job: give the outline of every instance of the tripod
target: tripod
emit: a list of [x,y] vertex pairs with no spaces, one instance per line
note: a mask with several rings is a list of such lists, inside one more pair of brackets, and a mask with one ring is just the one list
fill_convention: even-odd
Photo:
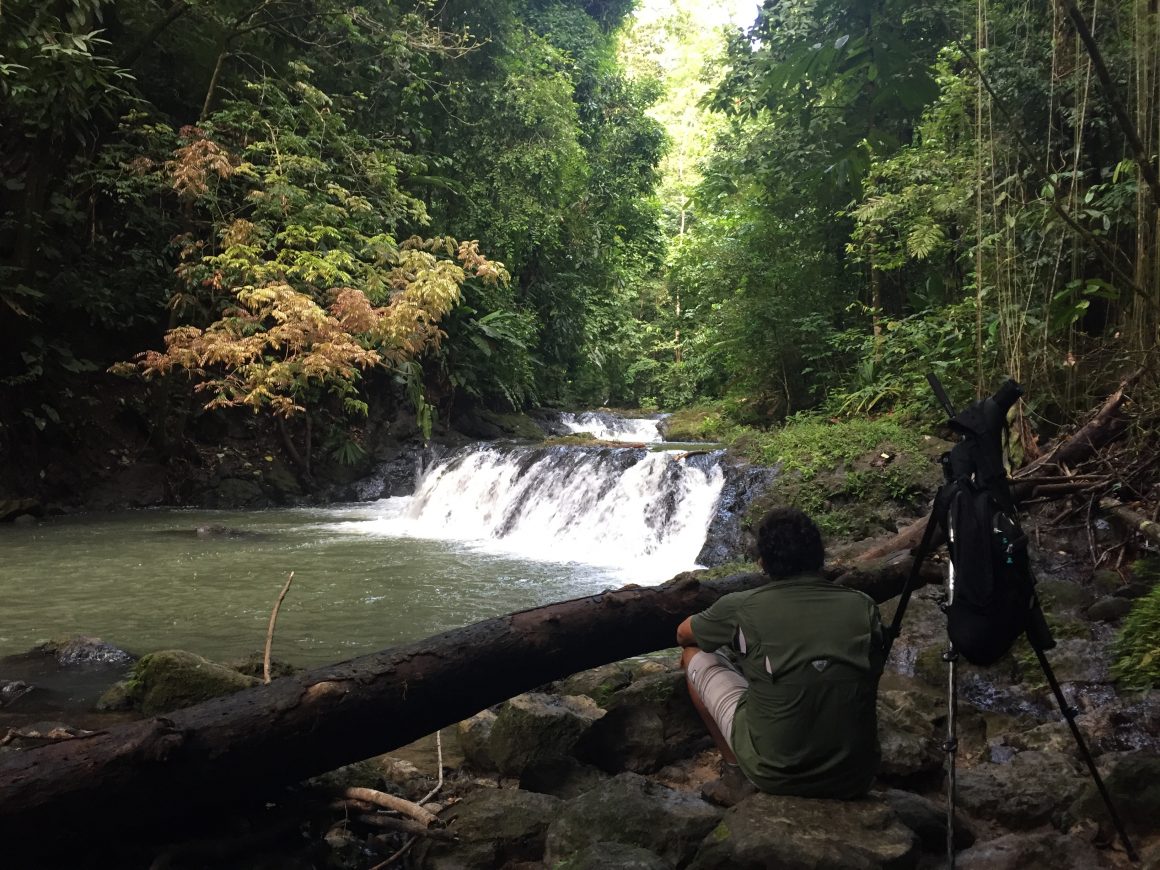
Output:
[[1035,591],[1035,580],[1030,569],[1027,540],[1017,522],[1017,509],[1002,461],[1002,435],[1008,411],[1023,393],[1020,387],[1010,379],[993,395],[957,413],[936,377],[929,373],[927,379],[947,414],[951,428],[962,437],[958,444],[940,458],[944,477],[886,637],[886,656],[900,633],[904,615],[924,561],[938,544],[937,532],[943,531],[950,556],[945,603],[941,605],[948,618],[948,646],[942,657],[948,666],[948,708],[946,741],[942,744],[947,757],[947,803],[946,838],[948,867],[954,869],[954,823],[957,741],[957,665],[960,655],[975,664],[988,665],[997,661],[1020,635],[1026,636],[1128,855],[1134,863],[1138,857],[1075,720],[1078,711],[1068,703],[1045,653],[1055,645]]

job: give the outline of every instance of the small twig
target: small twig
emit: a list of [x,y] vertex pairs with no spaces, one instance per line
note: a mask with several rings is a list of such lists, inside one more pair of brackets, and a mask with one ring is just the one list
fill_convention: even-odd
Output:
[[281,590],[270,616],[265,645],[263,665],[264,683],[268,685],[271,681],[270,668],[272,642],[278,613],[283,600],[287,593],[294,577],[295,572],[291,571],[287,580]]
[[340,791],[340,796],[346,799],[364,802],[408,816],[426,827],[438,822],[437,817],[417,804],[402,798],[369,788],[355,787],[348,787]]
[[444,783],[443,762],[441,739],[441,732],[437,730],[435,735],[436,739],[438,778],[435,787],[418,803],[421,805],[425,804],[440,790]]

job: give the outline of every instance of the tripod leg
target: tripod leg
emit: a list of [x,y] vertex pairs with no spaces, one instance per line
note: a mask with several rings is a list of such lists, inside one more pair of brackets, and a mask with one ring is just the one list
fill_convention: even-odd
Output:
[[949,645],[943,656],[948,665],[948,697],[947,738],[942,747],[946,753],[947,775],[947,800],[946,833],[947,866],[949,870],[954,870],[955,864],[954,832],[956,784],[957,732],[957,681],[956,664],[958,657],[953,645]]
[[1077,712],[1067,701],[1043,650],[1032,644],[1039,663],[1057,701],[1061,712],[1069,727],[1101,797],[1107,808],[1114,826],[1125,848],[1126,853],[1133,862],[1139,862],[1139,857],[1125,830],[1121,819],[1098,771],[1086,743],[1075,721]]

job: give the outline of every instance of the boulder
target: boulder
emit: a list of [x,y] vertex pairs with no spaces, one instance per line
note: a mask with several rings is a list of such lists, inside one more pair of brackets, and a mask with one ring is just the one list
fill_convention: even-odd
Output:
[[43,516],[45,507],[35,498],[9,498],[0,500],[0,522],[11,522],[20,517],[27,515],[38,517]]
[[20,698],[28,694],[34,690],[34,686],[22,680],[12,680],[0,679],[0,709],[12,704]]
[[568,802],[550,826],[546,840],[545,865],[555,867],[599,843],[615,843],[647,850],[676,866],[684,866],[696,851],[701,841],[719,822],[720,811],[693,794],[673,790],[633,773],[622,773],[609,781],[604,787],[590,791]]
[[491,870],[519,861],[538,861],[543,854],[545,835],[552,820],[558,816],[563,805],[559,799],[546,795],[511,789],[482,789],[470,793],[439,816],[458,837],[458,843],[428,840],[418,843],[414,853],[414,866],[428,870]]
[[[145,655],[137,664],[128,680],[114,687],[109,692],[123,692],[131,704],[147,715],[157,715],[260,684],[258,680],[189,652],[178,650],[168,650]],[[107,692],[102,703],[110,696]]]
[[519,788],[552,795],[568,801],[594,789],[604,787],[610,779],[610,775],[591,765],[583,763],[573,758],[561,758],[526,769],[519,779]]
[[478,771],[491,771],[497,768],[490,750],[490,737],[497,715],[490,710],[484,710],[474,716],[460,722],[456,726],[457,734],[466,764],[471,768]]
[[569,755],[584,733],[605,713],[587,696],[559,696],[536,693],[528,693],[511,699],[501,706],[491,730],[488,747],[497,768],[502,774],[517,776],[529,768]]
[[607,714],[592,726],[581,742],[578,752],[579,757],[609,772],[630,771],[642,773],[655,771],[672,761],[692,754],[697,748],[708,745],[710,739],[690,700],[684,673],[678,670],[644,677],[615,693],[607,703]]
[[1094,870],[1116,866],[1089,842],[1053,831],[1047,831],[1031,834],[1010,834],[976,844],[971,848],[956,855],[956,870],[1057,870],[1062,867],[1082,868]]
[[630,685],[636,677],[630,661],[621,661],[580,672],[555,683],[550,687],[554,693],[569,695],[585,695],[591,698],[602,707],[606,707],[615,693]]
[[[925,851],[945,855],[946,841],[947,813],[945,803],[939,803],[915,793],[896,789],[889,789],[881,794],[881,798],[889,805],[902,823],[918,835],[921,848]],[[956,815],[954,829],[954,846],[956,850],[968,848],[975,842],[975,835],[965,824],[960,817]]]
[[[1103,776],[1106,787],[1131,836],[1160,834],[1160,754],[1152,752],[1128,752],[1109,758],[1105,756],[1100,761],[1107,769]],[[1082,790],[1067,811],[1071,819],[1089,818],[1096,821],[1107,836],[1113,831],[1109,815],[1097,791],[1093,780],[1089,777],[1083,785]]]
[[1083,788],[1084,778],[1073,759],[1061,753],[1047,752],[1020,752],[1007,764],[984,763],[958,773],[957,803],[965,810],[1014,830],[1023,830],[1047,823],[1061,825],[1063,809],[1073,802]]
[[1113,596],[1106,596],[1099,599],[1088,608],[1085,614],[1089,620],[1100,622],[1112,622],[1117,621],[1126,615],[1132,608],[1132,603],[1129,599]]
[[775,867],[800,868],[914,868],[919,858],[918,837],[900,819],[887,802],[875,796],[855,801],[821,800],[779,796],[758,793],[730,809],[717,827],[706,836],[688,870],[764,870]]
[[883,693],[878,705],[879,740],[882,757],[878,775],[883,781],[896,785],[908,785],[916,787],[935,785],[941,779],[945,755],[934,735],[933,725],[928,713],[919,709],[914,703],[914,699],[898,693]]

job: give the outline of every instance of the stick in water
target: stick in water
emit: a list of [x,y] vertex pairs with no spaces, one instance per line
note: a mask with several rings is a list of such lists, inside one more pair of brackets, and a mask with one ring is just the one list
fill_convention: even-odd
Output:
[[290,587],[295,573],[291,571],[287,580],[283,587],[271,612],[265,645],[263,667],[264,683],[269,684],[271,680],[270,669],[270,662],[272,641],[279,609]]

